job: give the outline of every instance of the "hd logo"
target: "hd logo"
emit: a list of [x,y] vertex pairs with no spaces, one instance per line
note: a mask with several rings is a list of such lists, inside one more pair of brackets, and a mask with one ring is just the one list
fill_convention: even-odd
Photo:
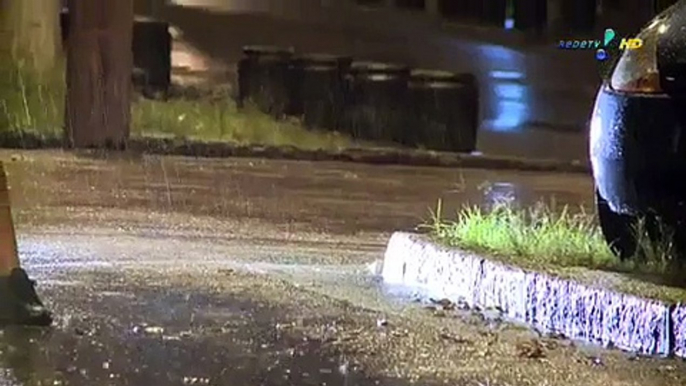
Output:
[[629,39],[625,38],[621,40],[619,47],[620,50],[632,50],[639,49],[643,46],[643,42],[642,39],[637,38],[633,38]]

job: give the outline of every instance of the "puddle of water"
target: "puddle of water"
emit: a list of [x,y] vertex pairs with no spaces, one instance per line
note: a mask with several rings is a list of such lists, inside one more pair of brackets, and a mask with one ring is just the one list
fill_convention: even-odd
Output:
[[[53,331],[12,328],[0,335],[0,367],[5,369],[7,384],[38,385],[131,385],[155,384],[178,385],[190,384],[275,385],[405,385],[401,382],[371,380],[345,359],[325,353],[322,341],[306,338],[293,330],[278,328],[278,321],[287,322],[285,311],[240,298],[171,290],[162,290],[151,288],[133,288],[137,302],[121,296],[97,296],[93,299],[81,297],[82,288],[67,289],[57,294],[58,302],[76,303],[83,314],[70,315]],[[96,291],[96,295],[111,295],[114,291]],[[102,280],[116,281],[115,276],[103,275]]]
[[42,278],[40,281],[41,286],[71,286],[75,287],[82,286],[85,284],[83,282],[74,280],[63,280],[47,278]]
[[[66,269],[89,268],[111,268],[115,266],[114,264],[108,262],[102,261],[84,261],[80,262],[63,262],[59,263],[59,270]],[[57,265],[55,263],[43,264],[37,264],[29,262],[28,265],[33,269],[40,270],[44,271],[56,268]]]

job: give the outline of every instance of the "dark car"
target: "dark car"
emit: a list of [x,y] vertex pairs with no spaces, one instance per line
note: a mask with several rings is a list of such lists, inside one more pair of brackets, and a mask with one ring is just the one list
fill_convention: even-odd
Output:
[[686,250],[686,101],[686,0],[682,0],[655,17],[636,37],[643,42],[641,48],[622,51],[609,78],[598,92],[591,121],[590,136],[590,155],[595,183],[599,219],[604,236],[616,254],[623,258],[634,256],[638,244],[635,230],[640,221],[650,238],[669,236],[674,243],[675,251],[682,256]]

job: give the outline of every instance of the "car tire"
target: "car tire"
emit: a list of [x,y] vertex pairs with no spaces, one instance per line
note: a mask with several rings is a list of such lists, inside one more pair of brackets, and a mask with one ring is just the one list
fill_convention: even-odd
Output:
[[635,216],[620,214],[613,211],[607,202],[596,189],[596,206],[599,223],[603,235],[612,252],[623,261],[634,257],[637,249],[637,241],[635,233],[635,225],[639,221]]

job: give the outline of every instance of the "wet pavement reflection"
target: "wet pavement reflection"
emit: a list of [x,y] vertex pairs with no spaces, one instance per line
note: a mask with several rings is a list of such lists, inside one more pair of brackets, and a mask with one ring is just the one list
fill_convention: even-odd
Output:
[[[54,327],[48,330],[8,328],[0,336],[0,365],[3,384],[36,385],[401,385],[540,385],[547,381],[557,385],[604,385],[608,378],[622,385],[680,385],[686,375],[685,364],[678,361],[628,358],[625,354],[575,345],[566,341],[538,337],[535,333],[482,313],[427,307],[390,291],[364,271],[364,265],[332,262],[308,264],[298,257],[300,248],[283,249],[245,244],[219,245],[207,240],[151,239],[131,231],[104,235],[83,234],[67,226],[49,233],[36,229],[22,235],[20,255],[31,275],[38,279],[40,292],[57,317]],[[524,361],[511,353],[519,342],[541,339],[546,345],[544,362]],[[355,250],[337,245],[316,252],[358,254]],[[93,258],[106,262],[108,266],[89,264]],[[48,251],[49,260],[36,261]]]
[[[138,288],[128,282],[127,285],[63,286],[51,291],[53,305],[64,312],[56,329],[45,331],[16,328],[7,329],[0,340],[0,363],[9,368],[3,380],[25,385],[250,385],[350,385],[403,384],[399,382],[384,382],[368,379],[339,359],[321,351],[321,342],[278,327],[277,321],[289,323],[287,312],[248,300],[244,296],[216,295],[147,286]],[[97,278],[102,283],[123,281],[119,275],[100,273]],[[82,290],[87,290],[90,296],[83,298]],[[70,310],[60,309],[67,305],[75,306]],[[302,320],[305,325],[319,321]]]
[[[394,376],[373,376],[347,352],[337,346],[347,339],[343,329],[357,329],[356,321],[347,319],[350,309],[328,299],[325,309],[311,309],[311,300],[296,287],[262,278],[265,272],[292,272],[296,265],[260,263],[266,252],[247,246],[242,247],[255,256],[245,259],[230,247],[213,248],[211,244],[196,241],[160,240],[113,235],[98,237],[75,234],[63,227],[56,235],[33,233],[22,239],[21,258],[47,294],[47,304],[57,315],[55,326],[48,330],[8,328],[0,336],[0,366],[4,366],[3,382],[25,385],[301,385],[407,385],[406,381]],[[272,288],[283,296],[263,296],[263,288]],[[339,269],[333,274],[340,279],[351,270]],[[304,266],[299,273],[327,270]],[[109,264],[97,266],[91,264],[94,256]],[[418,384],[440,384],[430,378]],[[120,259],[121,255],[130,255],[134,260]],[[477,385],[466,380],[460,385]]]

